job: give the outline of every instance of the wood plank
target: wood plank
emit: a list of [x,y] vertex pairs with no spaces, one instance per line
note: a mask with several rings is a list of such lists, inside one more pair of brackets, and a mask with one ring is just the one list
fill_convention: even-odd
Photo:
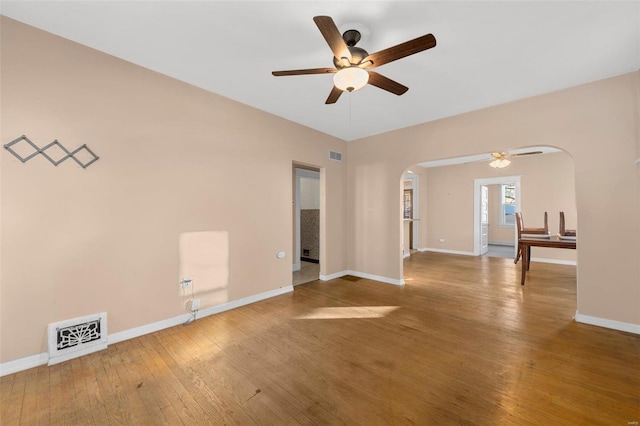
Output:
[[87,422],[92,421],[95,423],[109,418],[109,414],[105,405],[104,399],[98,382],[100,373],[102,368],[102,360],[108,356],[103,351],[85,356],[81,358],[83,369],[87,373],[84,377],[84,384],[86,388],[86,393],[88,402],[88,406],[84,407],[77,407],[74,411],[74,416],[78,417],[81,415],[85,418]]
[[60,364],[59,364],[48,367],[49,371],[49,392],[47,396],[49,400],[49,420],[48,424],[55,425],[62,425],[68,423],[65,418],[66,414],[65,406],[66,406],[63,396],[62,376],[61,373],[62,369]]
[[50,370],[48,366],[44,365],[36,368],[37,372],[37,387],[35,424],[50,424],[51,403],[50,392],[50,376],[49,374]]
[[[166,332],[156,333],[155,337],[161,337],[151,348],[158,354],[158,362],[166,366],[176,378],[169,383],[172,387],[173,397],[168,398],[178,404],[176,411],[180,412],[181,404],[186,408],[189,422],[182,420],[187,424],[193,422],[197,424],[220,424],[223,417],[220,408],[207,398],[195,384],[190,376],[172,356],[172,351],[167,349],[172,349],[170,335],[175,331],[171,330],[167,330]],[[151,349],[147,347],[148,352]]]
[[3,393],[2,403],[0,406],[0,420],[9,424],[19,424],[25,396],[27,372],[26,370],[3,377],[2,380],[2,395]]

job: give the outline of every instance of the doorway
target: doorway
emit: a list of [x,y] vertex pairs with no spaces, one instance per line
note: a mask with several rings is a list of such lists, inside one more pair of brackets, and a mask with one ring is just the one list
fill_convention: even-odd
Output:
[[402,245],[403,257],[408,257],[414,252],[418,250],[419,244],[419,207],[419,198],[418,175],[408,170],[403,176],[403,188],[402,211],[403,229],[402,233],[403,243]]
[[[514,223],[514,213],[520,210],[520,176],[506,176],[502,177],[474,179],[474,256],[486,254],[501,257],[510,257],[515,256],[516,244],[516,235]],[[491,227],[501,231],[506,237],[494,237],[492,242],[491,233]],[[493,212],[497,219],[491,220]]]
[[294,242],[295,250],[292,281],[294,286],[319,279],[320,273],[320,208],[321,204],[320,195],[320,170],[306,167],[304,168],[294,165],[294,225]]

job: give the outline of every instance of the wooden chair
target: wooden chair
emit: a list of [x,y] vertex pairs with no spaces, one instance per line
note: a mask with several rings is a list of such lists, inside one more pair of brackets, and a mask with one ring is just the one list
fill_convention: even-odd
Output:
[[565,221],[564,212],[560,211],[559,232],[560,236],[571,236],[575,237],[577,235],[577,231],[575,230],[566,229],[565,226]]
[[524,227],[524,225],[522,213],[520,213],[520,219],[522,227],[521,229],[523,234],[547,235],[549,235],[548,224],[548,214],[545,210],[544,215],[544,227],[540,228],[528,228]]
[[[519,242],[523,234],[530,234],[543,236],[549,235],[548,228],[548,214],[545,210],[544,215],[544,227],[540,228],[525,228],[523,223],[522,212],[515,212],[516,220],[516,224],[517,238]],[[514,264],[517,264],[521,256],[526,255],[520,251],[519,244],[516,255],[516,257],[514,260]],[[530,255],[530,251],[527,255],[529,260]]]

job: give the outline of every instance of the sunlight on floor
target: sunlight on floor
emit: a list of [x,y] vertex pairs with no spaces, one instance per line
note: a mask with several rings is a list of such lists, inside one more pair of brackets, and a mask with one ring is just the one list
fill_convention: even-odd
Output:
[[352,319],[375,318],[381,318],[401,307],[399,306],[355,306],[351,307],[327,307],[317,308],[308,313],[293,318],[295,319]]

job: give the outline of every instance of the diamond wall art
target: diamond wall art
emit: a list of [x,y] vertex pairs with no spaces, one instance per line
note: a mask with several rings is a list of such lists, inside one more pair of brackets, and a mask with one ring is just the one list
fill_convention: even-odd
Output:
[[22,136],[9,143],[5,144],[4,147],[6,149],[19,160],[24,163],[33,158],[39,154],[43,156],[55,166],[70,158],[83,168],[86,168],[100,158],[84,144],[72,151],[70,151],[56,139],[52,142],[41,148],[24,135]]

